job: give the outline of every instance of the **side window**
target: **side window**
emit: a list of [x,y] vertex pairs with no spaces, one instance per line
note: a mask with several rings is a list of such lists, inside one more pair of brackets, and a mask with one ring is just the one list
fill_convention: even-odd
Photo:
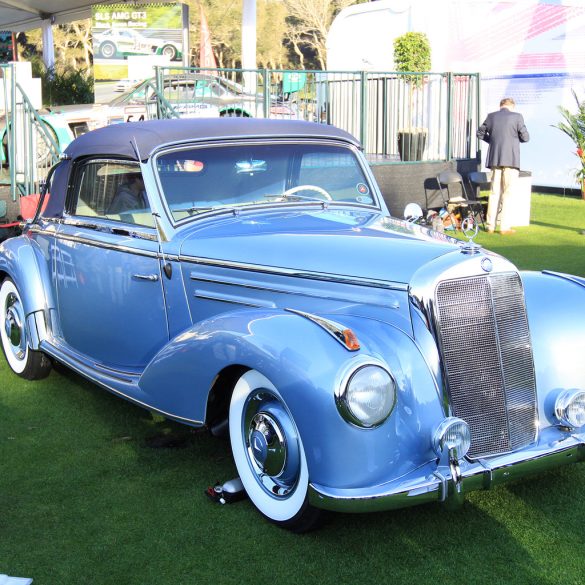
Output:
[[106,160],[98,160],[85,163],[78,171],[74,189],[74,200],[71,206],[73,215],[88,217],[95,217],[150,227],[155,227],[145,192],[143,179],[137,164]]

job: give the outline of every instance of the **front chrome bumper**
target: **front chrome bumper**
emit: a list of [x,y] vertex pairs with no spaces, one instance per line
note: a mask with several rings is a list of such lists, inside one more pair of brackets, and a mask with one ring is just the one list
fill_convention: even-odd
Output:
[[468,492],[484,489],[563,465],[585,460],[585,433],[572,434],[552,427],[542,431],[536,444],[516,452],[489,458],[460,462],[460,478],[454,477],[450,467],[429,463],[398,479],[381,485],[346,489],[338,489],[311,483],[309,487],[309,501],[313,506],[324,509],[343,512],[366,512],[396,509],[431,502],[459,503]]

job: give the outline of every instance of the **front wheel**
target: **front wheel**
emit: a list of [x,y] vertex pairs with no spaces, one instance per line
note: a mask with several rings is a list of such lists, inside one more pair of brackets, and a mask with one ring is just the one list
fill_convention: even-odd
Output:
[[9,365],[14,372],[25,379],[32,380],[44,378],[50,373],[51,363],[48,357],[41,352],[35,351],[28,347],[27,336],[28,338],[26,319],[22,302],[19,292],[11,278],[6,278],[0,287],[0,307],[2,311],[3,324],[0,330],[0,336],[3,351]]
[[240,110],[227,110],[220,113],[220,117],[249,117]]
[[318,523],[321,511],[308,504],[308,469],[302,441],[291,414],[279,393],[269,380],[257,371],[250,370],[238,380],[231,399],[229,417],[230,439],[237,470],[248,495],[257,509],[272,522],[294,532],[307,532]]

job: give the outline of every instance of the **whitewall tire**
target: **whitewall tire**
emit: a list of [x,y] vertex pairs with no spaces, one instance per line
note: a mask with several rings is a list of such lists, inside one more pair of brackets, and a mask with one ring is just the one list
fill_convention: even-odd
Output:
[[10,278],[5,278],[0,287],[0,306],[2,321],[0,329],[0,338],[3,351],[9,365],[13,372],[24,378],[31,380],[45,377],[51,369],[51,361],[41,352],[31,350],[28,345],[28,336],[26,318],[20,294],[14,283]]
[[237,469],[248,496],[259,511],[271,521],[296,532],[303,532],[313,527],[319,519],[320,511],[308,505],[308,490],[309,480],[308,469],[302,441],[290,412],[276,388],[268,379],[257,371],[251,369],[239,379],[232,394],[229,415],[230,440]]

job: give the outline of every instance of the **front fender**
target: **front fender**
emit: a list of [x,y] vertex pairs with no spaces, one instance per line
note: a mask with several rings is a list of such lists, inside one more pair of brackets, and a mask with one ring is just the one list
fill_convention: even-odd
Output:
[[[181,416],[201,421],[205,420],[208,393],[217,374],[228,366],[239,365],[258,370],[272,381],[289,402],[290,385],[301,382],[312,389],[316,389],[324,376],[328,375],[339,363],[351,358],[352,354],[344,349],[327,334],[308,320],[292,313],[276,309],[242,309],[207,319],[196,324],[170,341],[146,367],[139,384],[142,390],[153,397],[153,403],[166,405],[161,409],[177,413]],[[174,388],[172,393],[166,392],[169,387]]]
[[522,272],[521,276],[524,285],[527,311],[533,347],[534,362],[539,401],[540,428],[558,423],[554,415],[554,400],[560,391],[567,389],[585,389],[585,280],[574,277],[533,272]]
[[[290,409],[303,440],[312,481],[336,487],[356,487],[384,482],[408,472],[433,458],[431,443],[432,431],[444,417],[435,381],[413,341],[401,331],[377,321],[355,317],[344,317],[344,324],[353,328],[362,344],[359,352],[350,352],[320,327],[304,317],[281,310],[249,309],[224,314],[197,324],[171,341],[149,364],[140,380],[140,387],[160,409],[189,419],[204,420],[208,393],[217,374],[230,365],[239,365],[258,370],[274,384]],[[398,386],[397,406],[387,421],[376,429],[362,429],[349,424],[340,416],[333,397],[344,371],[365,354],[384,360],[396,378]]]
[[[28,237],[24,235],[6,240],[0,244],[0,272],[12,279],[20,293],[25,313],[28,317],[34,314],[39,320],[36,328],[29,328],[32,334],[29,340],[29,345],[34,349],[38,349],[39,342],[44,338],[46,330],[46,321],[50,310],[56,308],[50,286],[51,280],[46,259],[39,245]],[[34,334],[37,330],[41,338],[37,338]]]

